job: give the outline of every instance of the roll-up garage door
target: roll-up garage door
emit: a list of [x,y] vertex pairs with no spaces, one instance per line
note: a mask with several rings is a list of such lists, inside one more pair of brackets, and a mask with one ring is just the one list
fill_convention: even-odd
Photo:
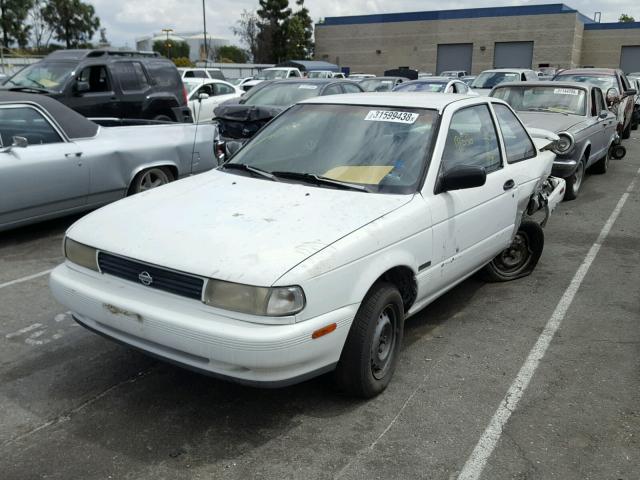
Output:
[[522,42],[496,42],[494,52],[494,68],[532,68],[533,50],[534,42],[528,41]]
[[621,54],[620,67],[626,74],[640,72],[640,45],[635,46],[622,46]]
[[472,43],[466,43],[462,44],[438,44],[437,49],[437,74],[439,75],[441,72],[449,70],[462,70],[470,73],[472,65],[473,45]]

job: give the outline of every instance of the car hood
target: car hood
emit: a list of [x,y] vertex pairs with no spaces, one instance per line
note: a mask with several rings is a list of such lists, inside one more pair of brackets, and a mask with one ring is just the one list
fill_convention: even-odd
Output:
[[527,127],[542,128],[549,131],[556,132],[566,131],[585,120],[583,117],[575,115],[567,115],[558,113],[540,112],[534,112],[518,111],[518,116]]
[[127,198],[97,210],[75,223],[66,234],[71,238],[86,245],[148,263],[202,276],[252,285],[269,286],[294,266],[352,232],[409,202],[413,196],[365,193],[266,180],[214,170]]
[[478,88],[470,87],[472,90],[480,96],[488,96],[492,89],[491,88],[487,89],[483,88]]

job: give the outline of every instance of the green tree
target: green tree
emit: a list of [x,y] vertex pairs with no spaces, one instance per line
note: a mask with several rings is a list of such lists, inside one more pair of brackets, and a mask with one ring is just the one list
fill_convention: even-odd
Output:
[[625,13],[622,13],[619,17],[619,22],[624,23],[630,23],[635,22],[635,18]]
[[260,7],[257,12],[260,22],[258,38],[259,42],[257,63],[278,63],[286,59],[287,55],[287,39],[284,24],[290,17],[292,12],[289,6],[288,0],[259,0]]
[[245,63],[247,60],[247,53],[243,50],[236,46],[226,45],[227,46],[222,46],[217,49],[216,56],[218,62],[239,63]]
[[29,12],[33,6],[33,0],[0,0],[0,27],[2,31],[2,41],[4,48],[16,43],[22,48],[26,47],[29,38],[31,27],[26,21]]
[[95,14],[95,10],[93,6],[85,3],[80,0],[47,0],[46,4],[42,10],[43,18],[53,31],[56,39],[65,43],[66,48],[70,48],[88,44],[93,36],[100,26],[100,20]]
[[304,5],[304,0],[297,0],[296,5],[300,8],[295,12],[285,21],[283,25],[286,38],[287,50],[287,59],[306,59],[311,58],[313,51],[313,23],[309,15],[309,11]]
[[241,42],[247,49],[250,54],[253,61],[257,61],[259,46],[260,20],[254,11],[243,10],[239,20],[237,21],[235,26],[231,27],[233,34],[239,37]]
[[162,55],[170,59],[184,57],[189,58],[190,48],[187,42],[183,41],[175,41],[170,39],[168,40],[155,40],[152,47],[153,51],[158,52]]

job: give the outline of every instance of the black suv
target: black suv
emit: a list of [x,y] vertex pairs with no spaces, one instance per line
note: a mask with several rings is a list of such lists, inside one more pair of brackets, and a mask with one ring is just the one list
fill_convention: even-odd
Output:
[[144,119],[166,121],[191,122],[192,118],[187,103],[186,91],[177,68],[171,61],[154,53],[78,49],[54,51],[42,60],[23,69],[5,81],[3,87],[8,90],[47,94],[87,117],[104,118]]

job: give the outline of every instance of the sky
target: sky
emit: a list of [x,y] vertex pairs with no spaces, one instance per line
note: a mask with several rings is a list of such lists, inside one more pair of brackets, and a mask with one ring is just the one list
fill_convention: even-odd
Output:
[[[113,46],[122,46],[135,47],[135,39],[159,31],[163,28],[171,28],[177,31],[202,31],[202,0],[84,0],[94,6],[103,26],[107,29],[107,37]],[[438,10],[443,8],[443,2],[439,0],[306,0],[305,3],[314,22],[324,17],[365,14]],[[258,5],[258,0],[205,0],[207,21],[207,33],[215,37],[225,38],[237,44],[239,40],[233,36],[230,27],[234,25],[244,9],[255,10]],[[604,1],[582,0],[564,0],[565,4],[592,18],[595,11],[602,11],[602,22],[616,22],[620,13],[627,13],[640,21],[640,0],[608,0]],[[480,2],[476,1],[453,0],[445,3],[447,9],[507,6],[548,3],[559,3],[563,0],[538,1],[534,0],[493,0]],[[295,7],[295,0],[290,0],[290,4]]]

